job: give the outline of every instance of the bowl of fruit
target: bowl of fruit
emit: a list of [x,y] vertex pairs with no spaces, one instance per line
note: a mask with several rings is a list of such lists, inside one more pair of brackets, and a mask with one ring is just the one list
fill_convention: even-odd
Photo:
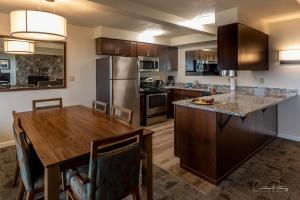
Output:
[[199,105],[213,105],[214,101],[214,98],[196,98],[192,100],[192,103]]

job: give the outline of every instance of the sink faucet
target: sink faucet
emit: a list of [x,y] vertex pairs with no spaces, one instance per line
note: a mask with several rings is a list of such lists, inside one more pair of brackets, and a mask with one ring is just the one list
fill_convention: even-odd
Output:
[[196,87],[200,87],[200,82],[197,80],[193,82],[194,86]]

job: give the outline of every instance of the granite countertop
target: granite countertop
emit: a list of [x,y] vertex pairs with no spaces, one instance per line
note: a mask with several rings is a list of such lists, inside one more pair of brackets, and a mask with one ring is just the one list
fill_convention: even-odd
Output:
[[215,95],[208,97],[202,97],[205,98],[214,98],[215,101],[213,105],[197,105],[192,103],[192,99],[176,101],[172,103],[176,105],[189,107],[199,109],[216,112],[238,116],[243,117],[247,116],[248,114],[256,111],[261,110],[284,101],[290,98],[297,96],[297,94],[276,94],[265,96],[246,95],[236,92],[230,92],[228,93]]
[[197,91],[210,92],[210,89],[206,88],[201,88],[195,87],[191,88],[183,86],[178,86],[174,85],[176,86],[165,86],[162,88],[169,89],[179,89],[186,90]]

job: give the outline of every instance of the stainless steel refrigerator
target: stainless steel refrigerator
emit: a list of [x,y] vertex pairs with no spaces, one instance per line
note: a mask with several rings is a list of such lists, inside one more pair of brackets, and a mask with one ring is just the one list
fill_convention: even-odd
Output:
[[139,74],[138,63],[137,58],[127,57],[111,56],[106,57],[102,58],[96,60],[96,99],[105,102],[109,104],[108,109],[111,114],[111,106],[114,105],[124,107],[129,109],[133,111],[133,124],[140,125],[140,111],[139,78]]

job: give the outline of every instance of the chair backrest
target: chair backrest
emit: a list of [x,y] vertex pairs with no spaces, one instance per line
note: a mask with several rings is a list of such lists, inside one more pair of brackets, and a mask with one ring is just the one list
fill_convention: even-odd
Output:
[[108,104],[107,103],[95,100],[94,99],[92,107],[95,111],[99,112],[104,113],[106,114],[107,112],[107,108]]
[[141,158],[142,158],[141,154],[142,144],[143,130],[139,129],[131,133],[118,136],[102,140],[92,141],[91,145],[91,149],[89,169],[89,175],[90,183],[88,183],[88,200],[103,199],[121,199],[133,191],[139,188],[139,177]]
[[126,108],[121,107],[113,105],[112,108],[111,116],[116,119],[123,123],[127,124],[128,125],[132,123],[132,110],[130,110]]
[[[32,103],[32,109],[33,111],[37,110],[53,108],[62,108],[62,98],[54,98],[50,99],[45,99],[33,100]],[[52,104],[48,105],[43,105],[39,106],[38,104],[39,104],[43,103],[41,104],[50,103]],[[53,102],[56,104],[51,103],[51,102]]]
[[18,161],[20,168],[20,172],[22,180],[27,191],[33,191],[33,188],[34,190],[32,179],[33,181],[33,176],[30,164],[31,163],[30,158],[30,147],[28,143],[26,141],[26,137],[25,133],[21,127],[20,122],[20,120],[15,118],[13,125],[14,136],[16,145],[16,149],[17,153]]

